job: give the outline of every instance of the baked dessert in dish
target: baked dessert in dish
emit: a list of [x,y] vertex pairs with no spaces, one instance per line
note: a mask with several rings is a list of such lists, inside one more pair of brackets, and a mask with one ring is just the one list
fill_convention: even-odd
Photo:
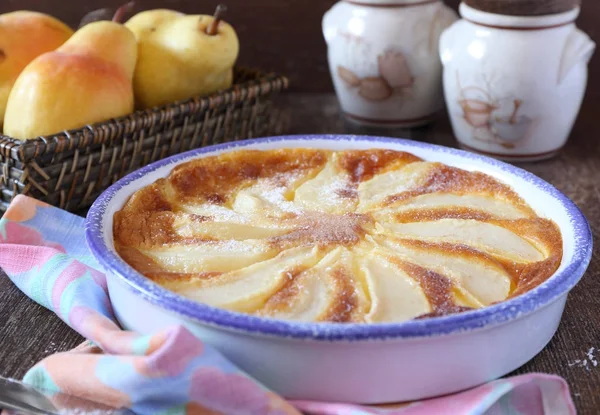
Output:
[[409,153],[382,149],[337,151],[305,148],[268,150],[239,150],[189,161],[175,167],[169,176],[135,192],[113,219],[114,246],[121,258],[140,273],[164,287],[186,297],[215,307],[267,317],[300,321],[380,323],[438,316],[484,307],[524,293],[541,284],[557,270],[562,258],[562,236],[555,222],[539,217],[511,187],[488,175],[421,159]]

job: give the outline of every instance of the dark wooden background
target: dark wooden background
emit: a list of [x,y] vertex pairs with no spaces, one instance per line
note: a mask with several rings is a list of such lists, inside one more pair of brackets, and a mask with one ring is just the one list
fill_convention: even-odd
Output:
[[[283,73],[290,77],[292,90],[298,92],[328,92],[333,90],[326,62],[326,49],[321,30],[321,20],[324,13],[337,1],[335,0],[179,0],[136,0],[136,10],[159,8],[169,8],[188,13],[211,14],[218,3],[223,1],[229,9],[226,19],[237,29],[241,44],[240,62]],[[102,8],[116,8],[126,0],[0,0],[0,13],[18,9],[29,9],[49,13],[75,27],[85,13]],[[584,0],[582,8],[582,12],[578,25],[596,40],[600,40],[597,34],[597,23],[600,19],[600,0]],[[591,77],[587,105],[600,101],[600,78]],[[591,65],[591,73],[600,71],[600,53],[597,53]],[[446,3],[457,9],[458,0],[447,0]]]
[[[326,61],[326,49],[321,32],[321,16],[336,0],[221,0],[229,6],[228,20],[237,30],[241,44],[240,63],[282,73],[290,78],[293,91],[299,93],[286,95],[280,105],[289,109],[293,115],[291,133],[351,133],[339,116],[337,102],[331,94],[332,88]],[[570,295],[561,327],[554,339],[535,359],[520,369],[517,373],[537,371],[557,374],[566,378],[569,383],[579,414],[600,415],[600,367],[595,367],[600,345],[600,256],[597,249],[586,276]],[[600,50],[590,64],[590,80],[584,105],[568,145],[560,156],[551,161],[522,166],[558,187],[579,205],[590,222],[594,235],[600,235],[600,128],[597,111],[600,106]],[[81,339],[55,317],[24,296],[0,272],[0,375],[19,377],[32,365],[46,355],[75,346]],[[83,16],[93,10],[120,5],[124,0],[0,0],[0,13],[20,9],[36,10],[52,14],[75,28]],[[211,13],[219,0],[137,0],[137,10],[161,7],[175,9],[189,13]],[[420,132],[396,132],[401,136],[450,146],[455,145],[447,120],[442,118],[435,126]],[[597,23],[600,19],[600,0],[584,0],[582,14],[577,24],[599,43]],[[448,4],[456,8],[459,0],[447,0]]]

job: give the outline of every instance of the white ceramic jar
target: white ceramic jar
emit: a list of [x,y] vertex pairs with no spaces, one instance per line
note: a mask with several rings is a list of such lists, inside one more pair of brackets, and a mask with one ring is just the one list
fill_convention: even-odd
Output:
[[442,68],[438,53],[440,33],[457,19],[456,13],[437,0],[363,0],[359,1],[339,1],[323,17],[323,33],[328,46],[329,66],[337,95],[343,112],[349,120],[362,124],[384,126],[413,126],[427,123],[443,106],[443,97],[441,75]]
[[511,161],[530,161],[552,157],[565,145],[581,105],[587,82],[587,64],[595,48],[594,42],[574,25],[580,8],[558,14],[535,16],[512,16],[488,13],[473,8],[463,3],[460,7],[461,20],[455,23],[442,34],[440,42],[440,54],[444,69],[444,88],[447,108],[456,138],[464,148]]

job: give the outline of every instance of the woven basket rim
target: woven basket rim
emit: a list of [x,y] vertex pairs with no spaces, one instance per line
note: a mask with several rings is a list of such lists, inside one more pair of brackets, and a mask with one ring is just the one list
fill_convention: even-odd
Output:
[[[0,133],[0,154],[15,160],[23,162],[50,152],[55,153],[72,150],[76,147],[83,148],[86,147],[74,142],[76,137],[88,135],[101,138],[93,141],[96,144],[101,144],[109,140],[102,138],[110,135],[105,132],[117,129],[125,129],[133,131],[136,123],[142,123],[156,115],[166,115],[174,113],[184,117],[193,112],[214,108],[221,105],[243,101],[253,88],[255,96],[263,96],[286,89],[290,83],[287,77],[273,72],[266,72],[249,67],[241,66],[236,66],[235,71],[255,72],[256,78],[235,84],[229,88],[204,97],[195,97],[143,110],[137,110],[127,115],[71,130],[66,130],[55,134],[24,140],[16,139]],[[25,157],[26,152],[34,153],[34,157]],[[64,141],[67,145],[58,146],[58,141]]]

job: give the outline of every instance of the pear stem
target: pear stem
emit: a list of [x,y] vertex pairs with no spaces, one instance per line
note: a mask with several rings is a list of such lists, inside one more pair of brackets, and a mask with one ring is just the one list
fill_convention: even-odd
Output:
[[132,9],[135,4],[134,0],[129,2],[124,4],[117,9],[112,19],[112,21],[118,23],[122,23],[123,19],[128,12]]
[[223,16],[227,10],[227,7],[223,4],[219,4],[216,8],[215,12],[213,16],[214,18],[213,22],[207,27],[206,32],[208,35],[212,36],[216,34],[217,34],[218,25],[222,19]]

